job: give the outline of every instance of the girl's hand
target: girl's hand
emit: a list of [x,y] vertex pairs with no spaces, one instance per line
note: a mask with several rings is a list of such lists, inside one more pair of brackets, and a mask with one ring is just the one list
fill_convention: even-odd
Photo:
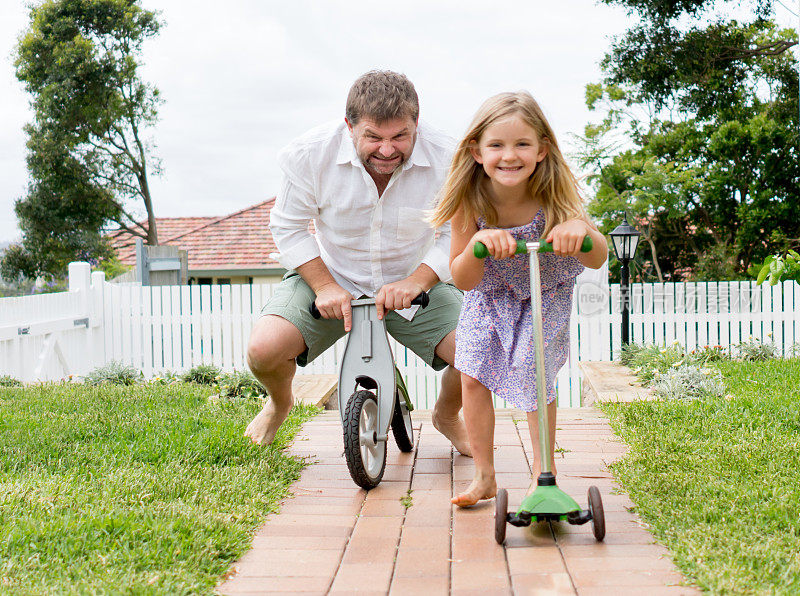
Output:
[[497,259],[507,258],[515,254],[517,246],[516,241],[510,233],[504,230],[492,229],[483,229],[474,234],[471,239],[467,244],[465,251],[472,255],[475,243],[479,241],[485,245],[490,255]]
[[547,236],[546,241],[552,243],[553,247],[553,253],[559,256],[577,256],[581,254],[580,250],[584,237],[590,232],[591,228],[586,222],[580,219],[571,219],[554,227]]

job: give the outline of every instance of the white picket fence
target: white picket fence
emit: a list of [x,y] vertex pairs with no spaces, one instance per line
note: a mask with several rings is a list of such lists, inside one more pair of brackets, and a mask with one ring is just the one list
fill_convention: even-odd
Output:
[[[102,272],[91,273],[87,263],[72,263],[69,270],[69,292],[0,299],[0,375],[10,375],[25,382],[55,380],[71,376],[79,377],[114,359],[137,367],[149,378],[165,371],[184,371],[198,364],[213,364],[225,370],[246,370],[246,347],[250,331],[272,289],[271,285],[175,286],[143,287],[138,285],[106,283]],[[663,343],[679,342],[690,349],[707,345],[732,345],[751,337],[775,342],[783,353],[800,340],[800,285],[790,281],[773,287],[746,282],[632,285],[632,341]],[[559,403],[563,408],[580,406],[581,377],[578,361],[610,360],[620,347],[619,285],[608,286],[606,269],[582,274],[578,281],[571,320],[571,357],[558,376]],[[429,369],[417,356],[392,340],[392,349],[418,408],[431,408],[438,394],[440,374]],[[344,339],[310,365],[297,371],[301,374],[336,373],[344,345]]]

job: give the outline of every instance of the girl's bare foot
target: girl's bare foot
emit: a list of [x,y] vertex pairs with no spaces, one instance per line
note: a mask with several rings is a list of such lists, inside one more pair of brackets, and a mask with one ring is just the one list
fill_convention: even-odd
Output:
[[477,473],[466,491],[451,499],[452,503],[460,507],[468,507],[474,505],[481,500],[490,499],[495,497],[497,492],[497,486],[494,474],[484,476]]

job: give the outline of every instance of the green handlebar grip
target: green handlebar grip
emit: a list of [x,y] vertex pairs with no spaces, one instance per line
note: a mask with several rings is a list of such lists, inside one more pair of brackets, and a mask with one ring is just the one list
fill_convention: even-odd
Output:
[[[580,252],[587,253],[591,251],[593,247],[593,243],[592,238],[588,235],[586,235],[583,240],[582,244],[580,248]],[[553,250],[552,244],[545,241],[541,239],[540,244],[538,252],[546,253],[547,252],[552,252]],[[519,251],[520,241],[518,241],[518,247],[517,252],[526,252],[524,251]],[[524,249],[525,244],[523,240],[522,245]]]
[[[488,250],[484,244],[480,242],[476,242],[473,249],[473,253],[476,258],[484,259],[489,255]],[[593,247],[593,243],[592,238],[588,235],[586,235],[582,243],[580,251],[585,253],[591,251]],[[527,253],[526,240],[521,239],[517,241],[516,254]],[[540,246],[538,252],[552,252],[553,250],[552,244],[540,239]]]

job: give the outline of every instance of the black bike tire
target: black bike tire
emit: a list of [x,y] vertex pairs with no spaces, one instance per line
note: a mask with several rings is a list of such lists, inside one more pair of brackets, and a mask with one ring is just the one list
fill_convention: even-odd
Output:
[[362,409],[366,400],[370,399],[378,403],[375,394],[366,390],[361,390],[353,393],[348,400],[343,421],[344,452],[348,470],[354,483],[368,491],[379,484],[384,474],[386,462],[386,448],[383,449],[383,461],[380,471],[376,477],[370,477],[366,470],[361,454],[359,439],[359,423]]
[[[404,412],[401,406],[403,402],[404,398],[399,390],[396,393],[394,410],[391,422],[392,432],[396,443],[401,452],[412,452],[414,447],[414,434],[410,416],[410,412]],[[405,417],[408,417],[408,424],[406,425]]]

